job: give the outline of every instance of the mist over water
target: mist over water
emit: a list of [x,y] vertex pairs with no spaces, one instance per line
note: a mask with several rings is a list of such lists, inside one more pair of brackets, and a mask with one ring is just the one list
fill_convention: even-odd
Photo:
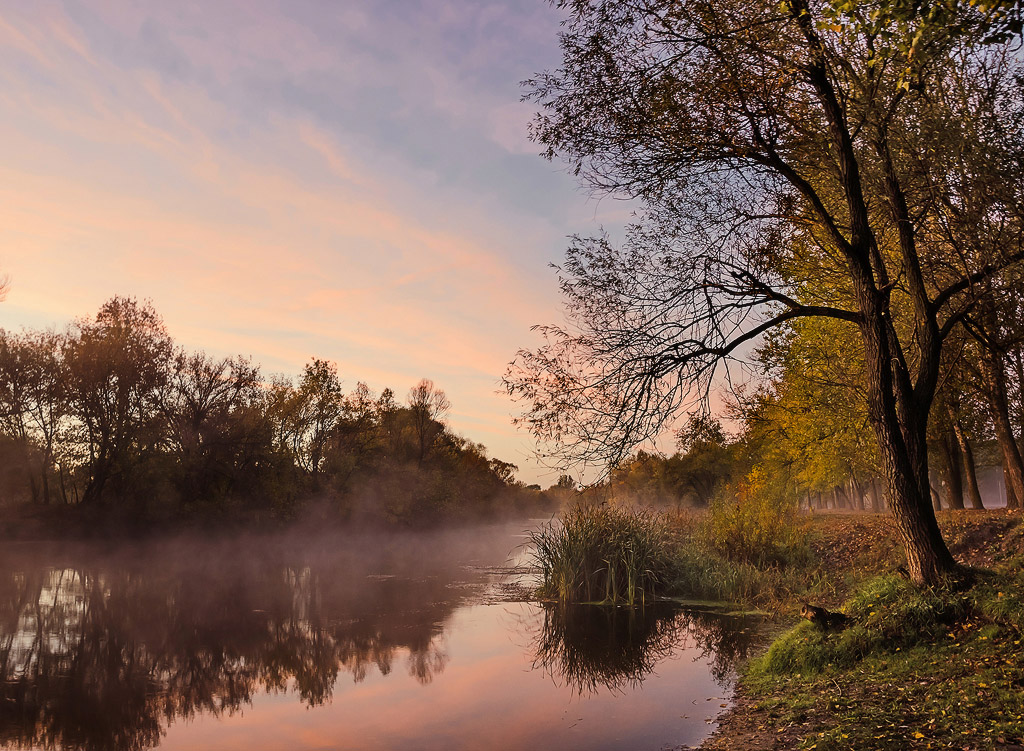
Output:
[[0,551],[0,740],[2,747],[33,749],[264,748],[523,748],[531,744],[569,748],[658,748],[700,740],[725,701],[733,662],[751,640],[751,628],[740,620],[664,606],[643,611],[542,606],[524,600],[532,577],[524,544],[526,521],[461,529],[395,533],[249,535],[229,540],[190,538],[111,544],[13,544]]

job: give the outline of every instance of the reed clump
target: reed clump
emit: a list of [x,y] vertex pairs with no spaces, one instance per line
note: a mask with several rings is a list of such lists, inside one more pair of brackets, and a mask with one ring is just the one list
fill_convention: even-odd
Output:
[[617,508],[606,504],[595,506],[578,505],[569,509],[560,520],[531,533],[534,556],[543,576],[538,594],[543,598],[569,603],[593,602],[638,605],[654,599],[670,581],[673,567],[672,536],[663,518],[647,510]]

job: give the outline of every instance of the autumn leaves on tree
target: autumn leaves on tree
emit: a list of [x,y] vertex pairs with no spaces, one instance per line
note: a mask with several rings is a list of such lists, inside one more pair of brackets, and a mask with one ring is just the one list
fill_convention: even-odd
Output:
[[563,65],[528,82],[528,97],[541,107],[532,136],[597,192],[634,198],[642,207],[620,246],[604,236],[575,238],[559,271],[569,324],[543,328],[545,345],[519,354],[506,376],[506,387],[526,405],[521,422],[562,455],[615,467],[637,445],[653,439],[683,411],[723,383],[734,362],[747,358],[766,333],[784,327],[800,338],[816,320],[853,347],[854,374],[898,532],[915,582],[932,582],[955,568],[933,514],[928,461],[929,418],[938,403],[955,404],[956,343],[969,335],[983,352],[1006,351],[1008,316],[1001,314],[1024,254],[1024,98],[1014,44],[1019,40],[1021,7],[1012,3],[688,0],[565,2],[557,3],[570,14],[562,33]]

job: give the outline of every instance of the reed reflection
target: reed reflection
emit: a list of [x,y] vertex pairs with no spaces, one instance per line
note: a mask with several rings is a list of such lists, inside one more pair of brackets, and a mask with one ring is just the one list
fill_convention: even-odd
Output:
[[732,675],[737,662],[745,657],[755,638],[754,624],[746,619],[706,612],[686,610],[675,604],[663,602],[640,608],[550,604],[544,606],[543,625],[536,639],[534,665],[579,694],[592,694],[604,690],[619,692],[638,687],[656,668],[659,663],[684,650],[696,649],[698,656],[709,660],[713,677],[724,686]]
[[[263,691],[292,693],[312,707],[329,700],[341,673],[361,682],[373,668],[387,676],[404,657],[407,674],[424,685],[446,667],[444,625],[462,600],[450,582],[472,576],[453,559],[423,563],[422,552],[398,544],[379,546],[372,564],[363,555],[330,551],[305,555],[300,564],[285,546],[262,548],[255,557],[240,550],[200,549],[183,556],[171,551],[79,560],[56,568],[44,565],[53,555],[4,555],[0,565],[0,742],[4,747],[125,751],[157,746],[169,722],[203,713],[218,716],[235,713]],[[415,577],[408,571],[415,560]]]

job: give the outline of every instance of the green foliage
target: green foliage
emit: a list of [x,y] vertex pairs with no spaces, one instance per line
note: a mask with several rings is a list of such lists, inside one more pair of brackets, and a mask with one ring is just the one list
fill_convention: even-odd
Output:
[[567,602],[601,602],[637,605],[652,599],[664,590],[673,569],[669,530],[663,519],[648,511],[620,509],[606,505],[592,506],[576,505],[568,510],[559,523],[552,523],[530,534],[535,559],[542,572],[541,597]]
[[[863,348],[860,342],[850,335],[850,325],[843,321],[810,318],[793,322],[768,336],[757,352],[762,367],[772,376],[771,385],[741,405],[748,442],[754,449],[759,462],[778,471],[792,466],[793,480],[802,488],[817,492],[827,492],[852,476],[864,478],[881,473],[877,442],[867,418],[866,390]],[[819,285],[817,295],[829,292],[825,286]]]
[[712,502],[707,527],[708,545],[722,556],[761,565],[790,562],[807,554],[807,526],[798,522],[796,500],[784,483],[770,476],[761,467],[755,467],[741,480],[725,487]]

